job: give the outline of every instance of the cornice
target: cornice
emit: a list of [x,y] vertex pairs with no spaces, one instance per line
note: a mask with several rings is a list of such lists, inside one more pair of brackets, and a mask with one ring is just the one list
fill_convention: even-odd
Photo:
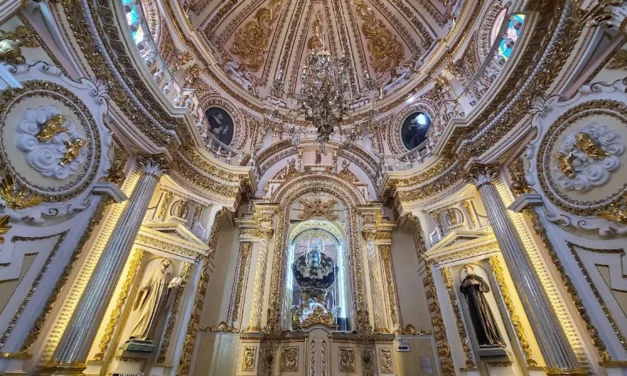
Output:
[[[534,10],[538,13],[538,19],[528,37],[533,43],[527,43],[499,92],[492,99],[471,121],[466,129],[474,132],[474,137],[463,139],[461,134],[453,135],[442,150],[442,159],[425,168],[396,173],[389,173],[380,189],[381,199],[399,201],[399,207],[409,202],[422,200],[440,193],[459,181],[466,178],[467,174],[463,167],[474,157],[483,154],[507,134],[529,110],[534,99],[541,96],[558,74],[564,60],[568,58],[583,26],[574,19],[569,19],[573,10],[562,11],[565,1],[557,2],[545,0]],[[560,22],[549,23],[556,13],[561,15]],[[537,60],[537,64],[530,63]]]
[[[64,1],[61,6],[64,15],[68,21],[71,34],[81,53],[98,79],[107,83],[110,87],[111,98],[127,117],[148,137],[159,146],[164,146],[172,137],[177,138],[175,130],[182,125],[182,119],[165,110],[163,104],[157,100],[153,89],[146,86],[146,82],[139,74],[140,70],[134,62],[139,60],[130,55],[125,47],[128,33],[120,32],[120,25],[112,25],[110,21],[119,19],[115,13],[116,6],[110,1],[102,1],[94,3],[84,1]],[[115,51],[115,58],[111,55]],[[105,22],[105,18],[110,22]]]

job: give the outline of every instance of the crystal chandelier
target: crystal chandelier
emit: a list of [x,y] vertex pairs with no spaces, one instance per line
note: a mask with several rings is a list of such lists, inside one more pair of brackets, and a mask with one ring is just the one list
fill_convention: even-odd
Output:
[[328,51],[322,49],[318,51],[313,51],[308,57],[301,76],[301,88],[297,97],[298,113],[304,115],[306,121],[311,121],[317,129],[317,140],[323,151],[326,143],[336,127],[340,126],[348,110],[348,104],[351,98],[351,92],[348,78],[349,58],[345,56],[339,59],[334,59]]

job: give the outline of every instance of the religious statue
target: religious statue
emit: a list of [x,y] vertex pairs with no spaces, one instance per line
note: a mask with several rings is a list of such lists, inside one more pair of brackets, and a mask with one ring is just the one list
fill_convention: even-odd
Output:
[[587,133],[583,132],[580,132],[575,135],[575,138],[577,147],[587,155],[592,158],[597,159],[602,159],[611,155],[600,147],[599,147],[593,138]]
[[552,156],[556,159],[558,164],[558,167],[563,174],[567,177],[573,179],[576,175],[575,168],[573,164],[574,157],[572,149],[568,155],[560,152]]
[[152,341],[161,312],[166,307],[170,293],[172,289],[181,285],[182,281],[180,277],[173,278],[173,271],[172,262],[165,257],[161,262],[158,268],[154,269],[143,283],[139,295],[136,300],[133,309],[138,312],[135,324],[130,336],[129,340],[140,341]]
[[500,333],[494,317],[484,295],[490,291],[489,286],[484,279],[474,273],[474,268],[467,264],[464,268],[466,275],[461,284],[460,289],[465,296],[477,340],[480,346],[485,346],[489,347],[493,346],[506,347]]

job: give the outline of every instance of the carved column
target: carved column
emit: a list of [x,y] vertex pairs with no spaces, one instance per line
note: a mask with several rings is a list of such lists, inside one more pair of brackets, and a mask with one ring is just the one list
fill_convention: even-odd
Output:
[[493,168],[480,167],[473,170],[473,179],[486,209],[487,215],[523,306],[545,360],[550,375],[577,374],[579,367],[576,357],[556,314],[553,309],[541,282],[512,222],[508,216],[504,205],[492,180],[497,173]]
[[248,331],[261,331],[262,310],[263,306],[263,299],[265,288],[269,238],[272,238],[273,231],[269,230],[261,231],[261,239],[258,252],[258,260],[254,280],[252,300],[249,319]]
[[230,307],[230,325],[241,329],[244,315],[244,305],[246,297],[247,284],[253,243],[246,241],[240,239],[240,243],[238,259],[233,285],[234,285],[234,291]]
[[370,296],[372,304],[373,322],[375,332],[386,332],[389,326],[386,311],[386,304],[381,304],[385,299],[383,280],[382,269],[380,264],[380,260],[378,247],[375,243],[376,230],[372,229],[363,231],[363,236],[366,241],[367,271],[369,278]]
[[139,163],[141,170],[141,176],[104,249],[95,269],[52,358],[53,362],[64,363],[58,368],[84,368],[83,364],[86,360],[92,344],[125,263],[129,255],[155,189],[160,178],[163,173],[162,161],[150,159],[142,159]]
[[391,322],[390,330],[394,331],[400,328],[400,312],[396,297],[396,286],[391,251],[391,245],[387,244],[381,244],[379,248],[381,255],[387,298],[387,306],[389,306]]

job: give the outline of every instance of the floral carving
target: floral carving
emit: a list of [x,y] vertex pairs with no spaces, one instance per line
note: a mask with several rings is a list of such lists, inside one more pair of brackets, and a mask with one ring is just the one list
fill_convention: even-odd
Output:
[[86,146],[87,141],[83,132],[77,129],[73,121],[69,118],[60,114],[60,110],[54,106],[47,106],[28,110],[18,125],[16,143],[16,147],[25,153],[28,164],[45,177],[51,177],[62,180],[77,173],[86,160],[87,154]]
[[573,190],[585,192],[595,187],[605,185],[611,178],[611,173],[620,167],[620,156],[624,153],[625,145],[616,132],[606,126],[593,123],[567,135],[561,143],[559,152],[553,155],[552,169],[555,174],[555,178],[560,188],[568,191]]

